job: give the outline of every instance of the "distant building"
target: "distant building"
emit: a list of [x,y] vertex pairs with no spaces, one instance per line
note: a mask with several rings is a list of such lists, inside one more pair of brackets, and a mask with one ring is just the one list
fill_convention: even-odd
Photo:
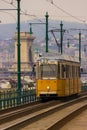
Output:
[[[35,39],[34,35],[33,37],[32,34],[27,33],[29,32],[21,32],[20,35],[20,56],[21,70],[22,72],[31,71],[32,69],[32,64],[34,61],[33,47],[32,46],[33,40]],[[16,32],[14,37],[15,45],[15,54],[14,63],[11,69],[15,71],[16,73],[17,71],[17,57],[18,59],[17,49],[18,45],[17,47],[18,42],[17,44],[18,40],[17,39],[17,34]]]

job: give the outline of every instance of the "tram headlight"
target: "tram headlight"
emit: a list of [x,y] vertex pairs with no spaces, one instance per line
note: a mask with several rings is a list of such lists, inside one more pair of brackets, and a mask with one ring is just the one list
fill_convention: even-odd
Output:
[[49,88],[51,87],[47,86],[47,90],[51,89]]

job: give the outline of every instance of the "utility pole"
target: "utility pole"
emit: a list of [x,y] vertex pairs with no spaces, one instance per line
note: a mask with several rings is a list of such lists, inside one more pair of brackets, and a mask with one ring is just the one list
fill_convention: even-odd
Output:
[[70,30],[76,31],[77,30],[78,31],[79,29],[79,61],[81,65],[81,30],[83,31],[87,31],[87,29],[82,29],[71,28]]
[[62,55],[63,51],[63,25],[61,20],[60,29],[60,43],[61,49],[60,47],[61,51],[60,49]]
[[30,22],[30,32],[28,33],[33,34],[32,29],[32,24]]
[[79,32],[79,61],[81,65],[81,32]]
[[48,52],[48,18],[49,16],[47,11],[45,16],[46,18],[46,52]]
[[66,39],[68,40],[67,47],[69,48],[70,47],[69,40],[71,39]]
[[[20,65],[21,67],[20,60],[20,1],[22,0],[17,0],[17,19],[18,17],[17,29],[18,33],[17,34],[18,41],[17,46],[17,54],[18,58],[17,56],[18,60],[17,58],[18,62],[17,60],[18,64],[17,62],[17,67],[18,71],[17,69],[18,73],[17,71],[18,77],[18,87],[17,85],[18,89],[17,87],[18,95],[19,97],[21,94],[21,69]],[[18,100],[19,102],[18,103],[20,104],[20,100]]]

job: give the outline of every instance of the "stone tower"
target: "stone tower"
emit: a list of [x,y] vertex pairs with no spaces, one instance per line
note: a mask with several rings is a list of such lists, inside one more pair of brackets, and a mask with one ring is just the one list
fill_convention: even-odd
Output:
[[[35,39],[34,35],[33,37],[31,33],[30,35],[28,32],[20,32],[20,57],[21,67],[21,71],[26,72],[27,71],[31,71],[32,69],[32,64],[34,61],[33,49],[32,44],[34,39]],[[15,54],[14,65],[12,67],[16,72],[17,70],[17,34],[16,32],[14,37],[15,47]]]

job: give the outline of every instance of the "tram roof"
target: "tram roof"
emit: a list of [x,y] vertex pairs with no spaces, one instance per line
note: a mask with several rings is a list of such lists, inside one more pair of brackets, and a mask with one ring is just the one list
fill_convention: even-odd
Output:
[[63,60],[67,61],[78,62],[79,64],[79,59],[77,57],[71,56],[64,54],[57,54],[59,53],[55,54],[51,53],[48,53],[44,54],[40,57],[37,59],[40,60],[43,58],[44,59],[45,58],[49,60],[53,60],[51,61],[55,60],[59,60],[59,61]]

